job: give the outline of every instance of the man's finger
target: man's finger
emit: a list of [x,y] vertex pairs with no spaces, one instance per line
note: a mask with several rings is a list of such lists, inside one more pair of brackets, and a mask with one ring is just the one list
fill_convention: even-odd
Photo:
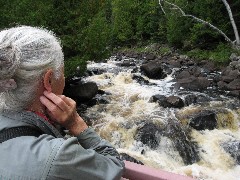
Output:
[[59,97],[53,93],[50,93],[46,91],[44,91],[44,95],[50,100],[52,101],[52,103],[59,107],[62,111],[67,111],[68,109],[68,107],[66,103]]

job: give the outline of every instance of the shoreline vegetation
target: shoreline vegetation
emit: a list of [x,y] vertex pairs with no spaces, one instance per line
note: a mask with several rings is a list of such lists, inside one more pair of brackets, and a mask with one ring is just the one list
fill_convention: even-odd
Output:
[[[99,62],[109,57],[117,51],[135,51],[144,53],[149,52],[157,55],[160,54],[176,52],[194,59],[207,60],[213,61],[217,65],[224,65],[230,62],[229,57],[233,54],[239,57],[240,51],[234,49],[219,32],[212,29],[205,24],[195,21],[181,12],[192,15],[212,24],[217,27],[233,41],[235,37],[235,33],[232,28],[228,10],[222,1],[214,0],[204,1],[198,0],[194,1],[184,0],[175,1],[175,0],[164,1],[154,0],[148,1],[128,0],[74,1],[76,0],[65,1],[51,0],[47,1],[43,0],[36,1],[26,0],[18,0],[6,1],[0,0],[1,19],[0,26],[0,30],[15,26],[23,25],[38,26],[46,28],[54,32],[61,39],[65,58],[65,72],[66,76],[70,76],[74,74],[77,67],[80,74],[84,73],[86,69],[87,61],[92,61]],[[240,14],[238,10],[240,6],[240,0],[234,1],[227,1],[231,10],[233,18],[236,24],[236,28],[240,30]],[[172,10],[168,3],[175,4],[178,10]],[[159,49],[151,49],[152,44],[159,44]],[[182,11],[178,11],[180,7]]]

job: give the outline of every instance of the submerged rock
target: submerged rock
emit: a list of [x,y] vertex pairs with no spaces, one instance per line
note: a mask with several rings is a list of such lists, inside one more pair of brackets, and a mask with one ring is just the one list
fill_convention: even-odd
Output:
[[196,115],[191,119],[189,125],[193,128],[197,130],[207,130],[205,129],[211,130],[215,129],[217,126],[217,121],[215,112],[209,111],[204,111],[202,112],[201,112]]

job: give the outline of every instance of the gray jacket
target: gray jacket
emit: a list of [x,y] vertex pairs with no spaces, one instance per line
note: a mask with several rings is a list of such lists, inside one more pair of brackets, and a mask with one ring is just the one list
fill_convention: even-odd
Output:
[[63,179],[106,180],[120,179],[124,168],[124,163],[119,159],[119,155],[115,149],[106,141],[100,138],[92,128],[89,128],[78,136],[64,139],[57,129],[42,118],[34,113],[25,111],[26,112],[15,112],[17,113],[9,112],[0,114],[0,131],[8,128],[22,126],[38,126],[45,134],[38,136],[40,137],[28,136],[23,136],[11,139],[0,144],[0,179],[15,179],[19,180],[38,179],[59,180]]

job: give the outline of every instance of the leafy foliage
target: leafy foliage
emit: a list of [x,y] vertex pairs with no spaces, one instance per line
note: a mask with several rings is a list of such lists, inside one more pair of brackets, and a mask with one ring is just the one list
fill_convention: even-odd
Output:
[[[224,40],[221,35],[204,25],[195,21],[188,17],[183,17],[178,9],[173,9],[165,3],[166,15],[161,11],[158,0],[90,0],[86,1],[72,0],[65,1],[53,0],[40,0],[36,1],[28,0],[0,0],[0,8],[1,14],[0,29],[2,29],[18,25],[22,25],[41,26],[53,31],[61,39],[65,56],[65,69],[67,75],[74,73],[75,69],[79,66],[82,72],[86,67],[86,61],[90,60],[99,61],[107,57],[113,48],[121,46],[132,47],[138,45],[144,45],[155,42],[164,44],[167,43],[171,45],[186,50],[190,50],[189,54],[195,56],[199,56],[199,58],[210,59],[220,62],[227,58],[232,49],[226,45]],[[221,1],[215,0],[194,0],[167,0],[176,4],[186,12],[209,22],[218,27],[230,37],[234,39],[234,35],[225,6]],[[233,11],[233,15],[239,29],[240,23],[240,16],[239,11],[240,0],[228,1]]]

